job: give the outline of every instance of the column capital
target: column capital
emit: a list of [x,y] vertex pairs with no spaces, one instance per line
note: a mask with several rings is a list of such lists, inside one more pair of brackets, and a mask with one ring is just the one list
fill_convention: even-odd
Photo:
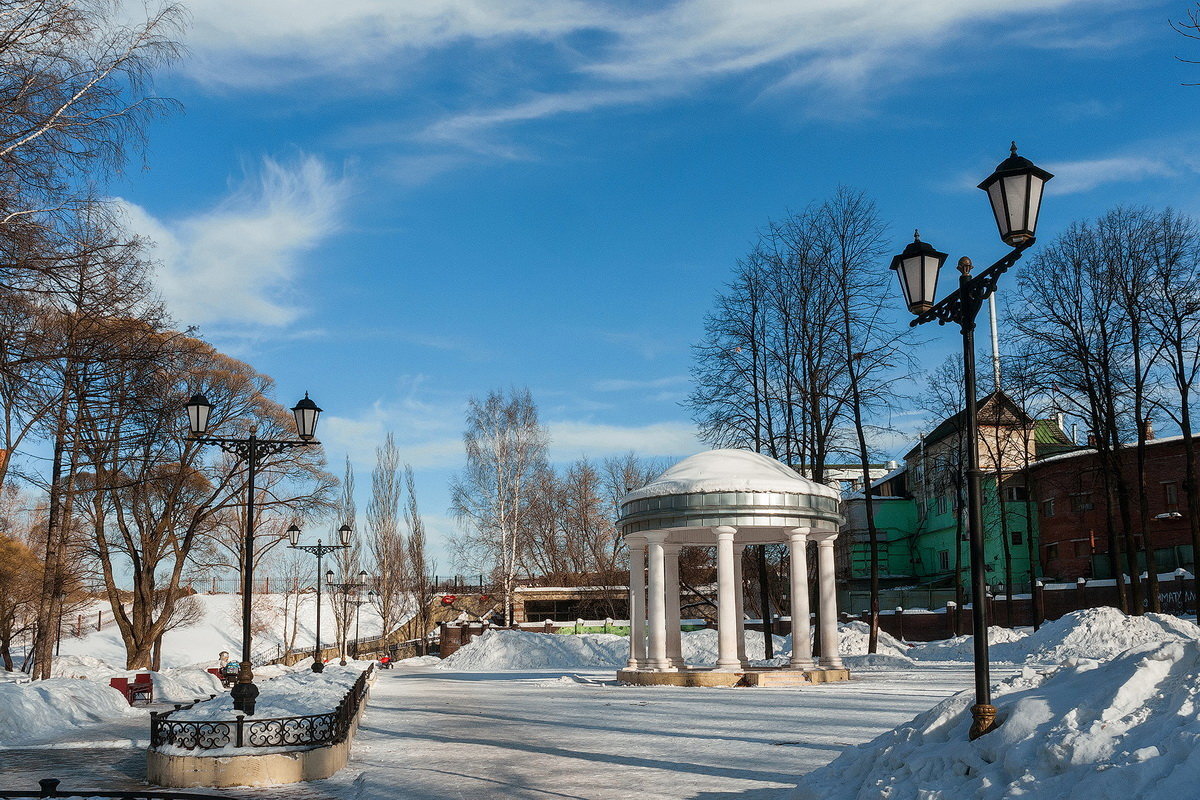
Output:
[[712,529],[718,540],[732,540],[737,532],[736,528],[729,526],[717,526]]
[[664,543],[663,546],[664,553],[669,554],[678,554],[683,546],[682,544],[670,543]]
[[790,540],[795,541],[805,541],[811,536],[812,528],[808,527],[798,527],[787,531]]
[[644,550],[648,544],[645,537],[641,536],[627,536],[625,539],[626,546],[630,549]]
[[667,531],[657,530],[655,531],[648,531],[643,534],[648,544],[663,544],[669,534]]
[[816,542],[820,545],[832,545],[839,535],[837,531],[820,531],[818,532],[810,532],[808,536],[809,539]]

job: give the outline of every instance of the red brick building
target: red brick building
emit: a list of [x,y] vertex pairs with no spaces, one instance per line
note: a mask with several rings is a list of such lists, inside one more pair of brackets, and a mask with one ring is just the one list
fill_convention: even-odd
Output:
[[[1043,459],[1030,466],[1032,490],[1038,501],[1038,525],[1043,569],[1047,578],[1070,581],[1080,578],[1109,578],[1110,574],[1106,515],[1107,501],[1097,454],[1094,449],[1085,448]],[[1157,570],[1161,573],[1181,567],[1194,572],[1194,561],[1183,489],[1185,466],[1182,436],[1148,440],[1146,447],[1146,483],[1150,520],[1148,534]],[[1139,549],[1142,545],[1136,482],[1136,445],[1122,447],[1121,455],[1133,496],[1133,518]],[[1123,534],[1113,500],[1118,536]],[[1143,557],[1139,562],[1139,571],[1147,568]]]

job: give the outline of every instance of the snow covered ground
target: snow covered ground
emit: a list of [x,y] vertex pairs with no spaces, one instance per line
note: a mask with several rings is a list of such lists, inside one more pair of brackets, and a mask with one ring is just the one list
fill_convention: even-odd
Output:
[[[406,798],[752,798],[847,800],[946,800],[950,798],[1110,800],[1193,796],[1200,779],[1200,636],[1200,627],[1159,614],[1131,619],[1112,609],[1090,609],[1049,624],[1036,632],[993,629],[990,636],[1001,728],[971,744],[966,738],[971,680],[970,637],[910,646],[882,634],[879,654],[865,655],[866,627],[854,622],[841,628],[839,650],[855,672],[848,683],[806,687],[721,689],[617,686],[613,671],[627,659],[627,639],[601,634],[570,636],[496,631],[478,639],[444,662],[411,658],[379,673],[348,767],[330,779],[306,786],[307,796],[356,800]],[[102,704],[95,723],[86,721],[87,702],[80,700],[67,710],[78,721],[33,746],[81,747],[91,729],[105,750],[92,750],[72,785],[85,785],[84,774],[106,762],[101,751],[128,773],[128,749],[145,746],[146,721]],[[683,639],[690,662],[703,663],[716,655],[712,631],[696,631]],[[57,758],[58,750],[0,750],[0,772],[7,772],[6,758]],[[85,658],[62,663],[60,672],[93,672]],[[761,634],[747,634],[751,655],[761,655]],[[28,691],[32,687],[0,681],[0,689]],[[786,655],[791,640],[777,639],[776,653]],[[120,770],[115,767],[100,780],[118,780]]]
[[[163,642],[162,667],[180,667],[197,665],[216,666],[218,654],[226,650],[236,657],[241,649],[241,596],[236,594],[194,595],[204,614],[198,623],[166,632]],[[60,654],[93,657],[115,664],[125,664],[125,649],[118,628],[110,623],[100,631],[86,630],[90,615],[85,615],[85,634],[81,639],[64,635]],[[287,630],[282,613],[284,594],[268,594],[255,601],[261,614],[268,608],[273,619],[264,629],[254,634],[253,641],[255,654],[273,654],[277,647],[288,639],[295,610],[295,595],[288,600]],[[301,595],[295,649],[313,648],[315,638],[316,602],[314,594]],[[327,647],[338,641],[331,606],[331,598],[327,595],[322,602],[322,640]],[[363,638],[380,634],[380,619],[373,606],[365,604],[361,607],[360,634]],[[350,638],[354,637],[353,623],[350,629]]]

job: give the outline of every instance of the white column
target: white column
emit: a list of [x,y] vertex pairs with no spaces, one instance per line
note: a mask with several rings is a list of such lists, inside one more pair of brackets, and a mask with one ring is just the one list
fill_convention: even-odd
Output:
[[745,620],[744,585],[743,563],[746,544],[735,544],[734,549],[735,579],[737,632],[737,650],[739,662],[743,668],[748,667],[749,663],[746,652]]
[[665,568],[666,640],[667,658],[673,668],[683,668],[685,664],[682,655],[680,599],[679,576],[679,557],[682,546],[675,544],[664,545]]
[[734,540],[736,529],[727,525],[714,528],[717,546],[718,615],[718,657],[715,669],[723,671],[737,671],[741,668],[737,645],[737,610],[735,586],[735,567]]
[[665,532],[656,531],[647,534],[648,576],[647,602],[648,610],[648,647],[647,664],[649,669],[657,671],[668,671],[672,668],[667,657],[666,641],[665,561],[664,546]]
[[630,654],[626,669],[635,670],[644,667],[646,662],[646,602],[645,579],[646,544],[645,539],[635,538],[626,538],[629,550],[630,572],[629,584],[630,590],[629,606],[630,628]]
[[819,626],[821,637],[821,666],[831,668],[843,668],[838,649],[836,595],[834,571],[834,543],[837,537],[837,533],[821,533],[812,536],[817,541],[820,602],[820,615]]
[[792,630],[792,650],[790,665],[793,669],[813,669],[808,573],[807,568],[807,552],[808,528],[797,528],[789,531],[790,561],[790,587]]

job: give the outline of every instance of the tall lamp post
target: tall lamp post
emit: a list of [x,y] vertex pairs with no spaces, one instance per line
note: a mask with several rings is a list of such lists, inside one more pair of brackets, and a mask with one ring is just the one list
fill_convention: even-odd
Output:
[[981,479],[983,474],[979,464],[974,335],[976,318],[985,300],[995,292],[998,279],[1033,245],[1044,185],[1053,175],[1019,155],[1014,141],[1010,154],[978,188],[987,191],[1001,240],[1014,249],[978,275],[971,276],[972,262],[965,256],[959,259],[959,288],[935,304],[937,276],[947,256],[919,238],[918,233],[904,251],[892,259],[891,268],[897,271],[907,308],[916,316],[910,325],[914,326],[933,321],[958,324],[962,334],[965,401],[968,518],[976,704],[972,707],[973,722],[969,735],[972,740],[995,728],[996,709],[991,703],[987,626]]
[[312,671],[319,673],[323,671],[324,664],[321,658],[321,600],[322,596],[321,567],[323,556],[334,551],[348,548],[352,531],[348,525],[342,525],[338,531],[341,544],[324,545],[319,538],[316,545],[298,545],[300,530],[294,523],[288,530],[290,548],[300,550],[315,555],[317,560],[316,600],[316,621],[315,642]]
[[372,590],[367,592],[367,597],[359,599],[356,594],[356,599],[348,601],[355,606],[355,633],[354,648],[353,655],[356,660],[359,655],[360,629],[360,620],[361,606],[370,602],[370,598],[376,594]]
[[207,445],[215,445],[247,462],[247,478],[246,525],[242,562],[243,593],[242,610],[242,653],[237,684],[231,690],[235,709],[249,716],[253,716],[259,689],[253,682],[251,663],[251,619],[255,510],[255,480],[260,458],[277,454],[293,448],[319,444],[314,438],[317,421],[321,410],[306,394],[292,409],[299,440],[262,439],[257,436],[257,425],[250,425],[248,437],[236,438],[207,436],[209,418],[213,405],[201,394],[194,394],[186,405],[190,430],[188,440]]
[[333,580],[334,574],[332,570],[326,571],[327,586],[333,591],[340,591],[343,595],[342,633],[340,665],[344,667],[347,663],[346,656],[346,635],[348,627],[348,605],[350,593],[366,587],[368,574],[365,570],[358,572],[358,581],[340,583]]

